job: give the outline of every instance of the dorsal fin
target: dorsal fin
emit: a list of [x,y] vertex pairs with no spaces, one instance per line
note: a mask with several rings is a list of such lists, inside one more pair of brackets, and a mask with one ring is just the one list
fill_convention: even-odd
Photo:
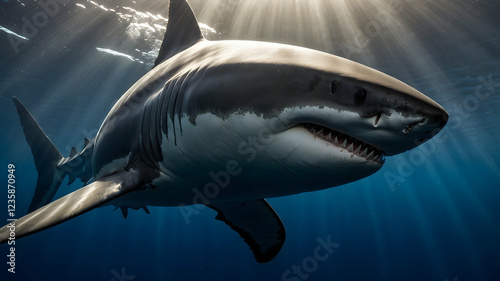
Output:
[[184,0],[170,0],[169,13],[167,27],[163,41],[157,58],[154,65],[154,67],[181,51],[188,48],[204,38],[199,27],[197,20],[189,4]]

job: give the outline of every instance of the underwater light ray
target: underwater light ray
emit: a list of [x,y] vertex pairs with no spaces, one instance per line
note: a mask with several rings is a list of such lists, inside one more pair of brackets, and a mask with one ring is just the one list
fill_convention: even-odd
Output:
[[[388,250],[390,246],[385,232],[383,216],[387,214],[387,208],[381,208],[377,201],[382,199],[379,198],[381,191],[376,189],[382,187],[378,186],[379,187],[372,186],[372,182],[366,181],[361,182],[363,187],[357,189],[361,192],[359,196],[362,196],[364,201],[370,212],[371,219],[370,220],[371,227],[373,230],[374,239],[376,242],[375,246],[377,259],[379,264],[379,267],[384,268],[388,268],[390,259],[389,257]],[[377,198],[378,200],[374,199]]]
[[405,186],[406,188],[404,194],[401,194],[406,197],[406,199],[408,210],[412,217],[414,223],[416,223],[415,231],[422,237],[421,241],[425,248],[424,250],[427,258],[429,259],[433,267],[438,268],[440,272],[445,272],[446,268],[445,261],[443,254],[440,249],[437,239],[434,234],[431,222],[432,217],[427,213],[426,202],[420,199],[421,195],[417,188],[419,187],[410,183]]
[[[449,222],[454,225],[456,230],[453,236],[459,236],[461,241],[469,241],[469,243],[464,243],[460,245],[461,248],[466,249],[466,251],[475,255],[474,264],[475,267],[481,267],[477,262],[480,256],[477,250],[477,245],[475,245],[472,232],[468,227],[467,223],[462,214],[463,210],[460,206],[459,202],[454,198],[454,194],[452,190],[444,188],[437,188],[433,196],[439,197],[444,210],[452,216],[447,216]],[[447,183],[447,178],[442,176],[444,170],[438,162],[427,161],[424,169],[427,170],[425,174],[434,179],[439,183]],[[477,196],[472,196],[469,202],[473,205],[481,207],[480,201]],[[484,218],[488,218],[489,216],[485,210],[481,210],[482,216]],[[469,196],[474,194],[467,192]],[[440,258],[445,261],[444,257]],[[439,156],[436,156],[437,159]]]
[[[449,24],[449,19],[446,20],[438,15],[443,13],[436,12],[436,7],[440,7],[440,9],[450,9],[446,4],[440,5],[434,3],[432,7],[424,6],[414,6],[412,12],[412,16],[406,16],[407,12],[405,11],[400,12],[401,17],[396,17],[391,22],[390,28],[386,28],[381,35],[375,39],[384,44],[386,51],[393,60],[406,67],[398,70],[408,77],[422,77],[420,84],[425,85],[426,92],[432,95],[432,93],[439,94],[438,100],[443,100],[450,99],[455,94],[455,100],[460,97],[456,94],[462,95],[463,89],[455,83],[457,77],[451,76],[449,70],[437,64],[435,55],[432,51],[433,45],[428,44],[429,40],[420,32],[416,33],[413,31],[421,29],[421,23],[416,20],[421,18],[426,20],[426,25],[436,27],[436,31],[441,33],[448,38],[459,38],[464,37]],[[491,57],[491,54],[485,50],[480,49],[466,56],[487,57]],[[469,18],[464,13],[462,8],[458,5],[453,8],[463,12],[452,13],[456,17]],[[460,133],[471,139],[471,134],[465,133],[465,130],[469,130],[469,126],[460,126],[460,132],[454,132],[454,134]],[[468,124],[478,123],[480,117],[476,114],[469,120]],[[449,85],[446,90],[447,95],[441,94],[440,88],[444,85]],[[414,34],[413,36],[407,37],[403,40],[398,40],[401,34]],[[409,52],[416,55],[403,58],[400,54]],[[458,40],[456,50],[461,50],[462,40]],[[471,41],[474,39],[468,37],[466,41]],[[452,41],[446,43],[449,44],[455,43]],[[411,81],[411,78],[406,78],[407,81]],[[460,98],[457,102],[461,103]],[[453,113],[451,118],[454,118]]]
[[[80,77],[90,77],[96,71],[112,67],[117,61],[110,59],[100,59],[96,54],[101,52],[114,56],[120,56],[134,62],[138,65],[121,63],[121,67],[104,74],[110,80],[114,81],[130,72],[147,72],[148,64],[140,65],[144,61],[140,58],[150,59],[149,53],[147,57],[142,52],[124,53],[134,47],[136,38],[131,38],[129,32],[124,32],[124,28],[133,27],[147,40],[151,38],[162,37],[165,30],[165,18],[141,12],[131,8],[127,9],[117,6],[112,9],[94,1],[88,2],[89,6],[85,9],[75,5],[78,9],[72,12],[73,16],[65,21],[63,25],[54,25],[61,18],[56,16],[49,21],[50,27],[40,28],[39,34],[35,34],[36,43],[30,43],[29,47],[33,47],[33,52],[24,53],[18,65],[22,68],[31,70],[20,74],[15,73],[17,80],[23,76],[27,78],[37,72],[55,73],[46,77],[45,89],[32,89],[39,95],[50,95],[52,99],[44,99],[35,106],[32,106],[34,112],[48,113],[52,115],[55,111],[50,109],[55,101],[63,108],[70,95],[78,94],[79,103],[93,101],[98,104],[105,105],[116,98],[111,97],[120,94],[123,89],[117,89],[112,85],[106,85],[111,91],[107,92],[107,90],[83,92],[86,87],[75,89],[74,84],[84,80]],[[94,111],[102,112],[99,107],[91,106],[92,110],[76,111],[68,118],[51,124],[46,128],[50,133],[51,127],[58,128],[59,133],[74,131],[75,120],[94,120],[98,123],[99,114]],[[84,50],[77,58],[77,63],[69,64],[62,64],[66,70],[59,75],[51,69],[44,69],[49,65],[48,61],[54,61]],[[87,137],[92,138],[88,133],[97,129],[84,124],[80,124],[81,131],[86,134],[77,134],[79,138]],[[163,26],[155,26],[156,30],[144,20],[155,19]],[[207,24],[201,28],[209,33],[214,32]],[[11,82],[15,84],[4,83],[2,87],[15,87],[16,80]],[[154,49],[154,42],[159,41],[155,39],[147,46]],[[100,42],[108,42],[113,39],[113,45],[98,43]],[[43,45],[42,56],[36,49]],[[52,36],[45,36],[49,28]],[[40,116],[42,124],[45,117]],[[93,43],[95,52],[91,52]],[[103,46],[110,46],[110,48],[100,48]],[[138,78],[132,78],[129,83]],[[122,83],[125,87],[128,83]],[[63,152],[69,154],[69,150]],[[74,63],[76,59],[71,59]]]

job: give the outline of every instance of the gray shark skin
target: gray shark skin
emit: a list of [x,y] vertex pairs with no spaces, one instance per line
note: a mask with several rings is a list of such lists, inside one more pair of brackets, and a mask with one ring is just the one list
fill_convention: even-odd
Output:
[[[149,211],[146,206],[173,206],[205,204],[218,212],[217,218],[239,233],[252,250],[258,262],[268,262],[277,255],[285,240],[285,229],[279,217],[264,199],[329,188],[367,177],[382,168],[386,156],[395,155],[416,147],[437,134],[447,124],[448,114],[441,106],[415,89],[392,77],[363,65],[329,54],[309,49],[273,43],[246,41],[209,41],[203,38],[193,12],[185,0],[171,0],[166,34],[154,68],[131,87],[117,102],[107,116],[94,140],[86,140],[84,149],[78,153],[74,148],[67,159],[62,156],[21,102],[14,98],[26,139],[32,150],[39,176],[34,197],[27,215],[16,221],[16,239],[53,226],[98,207],[113,205],[121,209],[125,218],[129,208]],[[81,189],[51,202],[65,176],[69,176],[71,184],[78,177],[85,185]],[[0,243],[9,240],[10,231],[5,225],[0,231]],[[220,184],[216,195],[206,193],[214,179]],[[199,200],[204,191],[206,199]]]

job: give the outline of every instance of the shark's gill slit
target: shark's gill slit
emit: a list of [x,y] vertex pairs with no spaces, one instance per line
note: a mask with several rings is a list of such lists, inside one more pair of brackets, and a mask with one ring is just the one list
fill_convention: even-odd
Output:
[[169,87],[165,87],[164,96],[162,100],[162,117],[161,119],[163,124],[162,125],[163,132],[165,135],[167,140],[169,140],[169,126],[170,128],[168,117],[169,119],[170,98],[172,97],[172,93],[175,85],[175,81],[170,81],[167,83]]
[[169,118],[172,125],[172,129],[174,140],[174,144],[176,147],[177,143],[177,134],[175,124],[175,112],[178,98],[181,91],[182,84],[184,80],[185,76],[181,76],[175,80],[175,82],[173,90],[172,90],[169,102],[168,111]]
[[[182,121],[181,123],[182,115],[182,103],[184,99],[184,94],[186,89],[189,84],[190,81],[193,76],[192,74],[196,72],[195,71],[191,71],[186,75],[181,78],[182,82],[180,91],[176,98],[174,108],[174,115],[177,115],[178,123],[181,136],[182,136]],[[173,126],[175,127],[175,122],[173,122]]]
[[351,153],[358,156],[366,159],[372,161],[383,164],[385,161],[385,153],[381,150],[375,147],[360,140],[335,130],[319,125],[311,123],[305,123],[300,124],[314,135],[336,146],[347,150]]

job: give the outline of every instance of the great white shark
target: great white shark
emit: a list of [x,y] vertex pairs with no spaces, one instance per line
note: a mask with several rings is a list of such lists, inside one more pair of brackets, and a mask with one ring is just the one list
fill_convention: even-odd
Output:
[[[146,206],[187,206],[201,203],[217,211],[217,217],[239,233],[252,250],[258,262],[267,262],[277,255],[285,241],[285,229],[279,217],[264,198],[276,197],[329,188],[361,179],[374,173],[384,165],[385,157],[398,154],[418,146],[438,133],[447,123],[448,113],[433,100],[401,81],[364,65],[323,52],[289,45],[248,41],[208,41],[203,37],[193,12],[185,0],[171,0],[166,33],[153,69],[136,82],[116,103],[107,116],[93,141],[86,139],[84,149],[80,153],[73,148],[68,158],[63,157],[21,102],[13,97],[27,141],[31,148],[39,176],[28,214],[15,221],[15,238],[23,237],[56,225],[98,207],[112,205],[121,208],[126,218],[128,208],[148,210]],[[51,202],[66,175],[71,183],[78,177],[85,184],[82,188]],[[8,225],[0,229],[0,243],[7,243],[12,234]]]

